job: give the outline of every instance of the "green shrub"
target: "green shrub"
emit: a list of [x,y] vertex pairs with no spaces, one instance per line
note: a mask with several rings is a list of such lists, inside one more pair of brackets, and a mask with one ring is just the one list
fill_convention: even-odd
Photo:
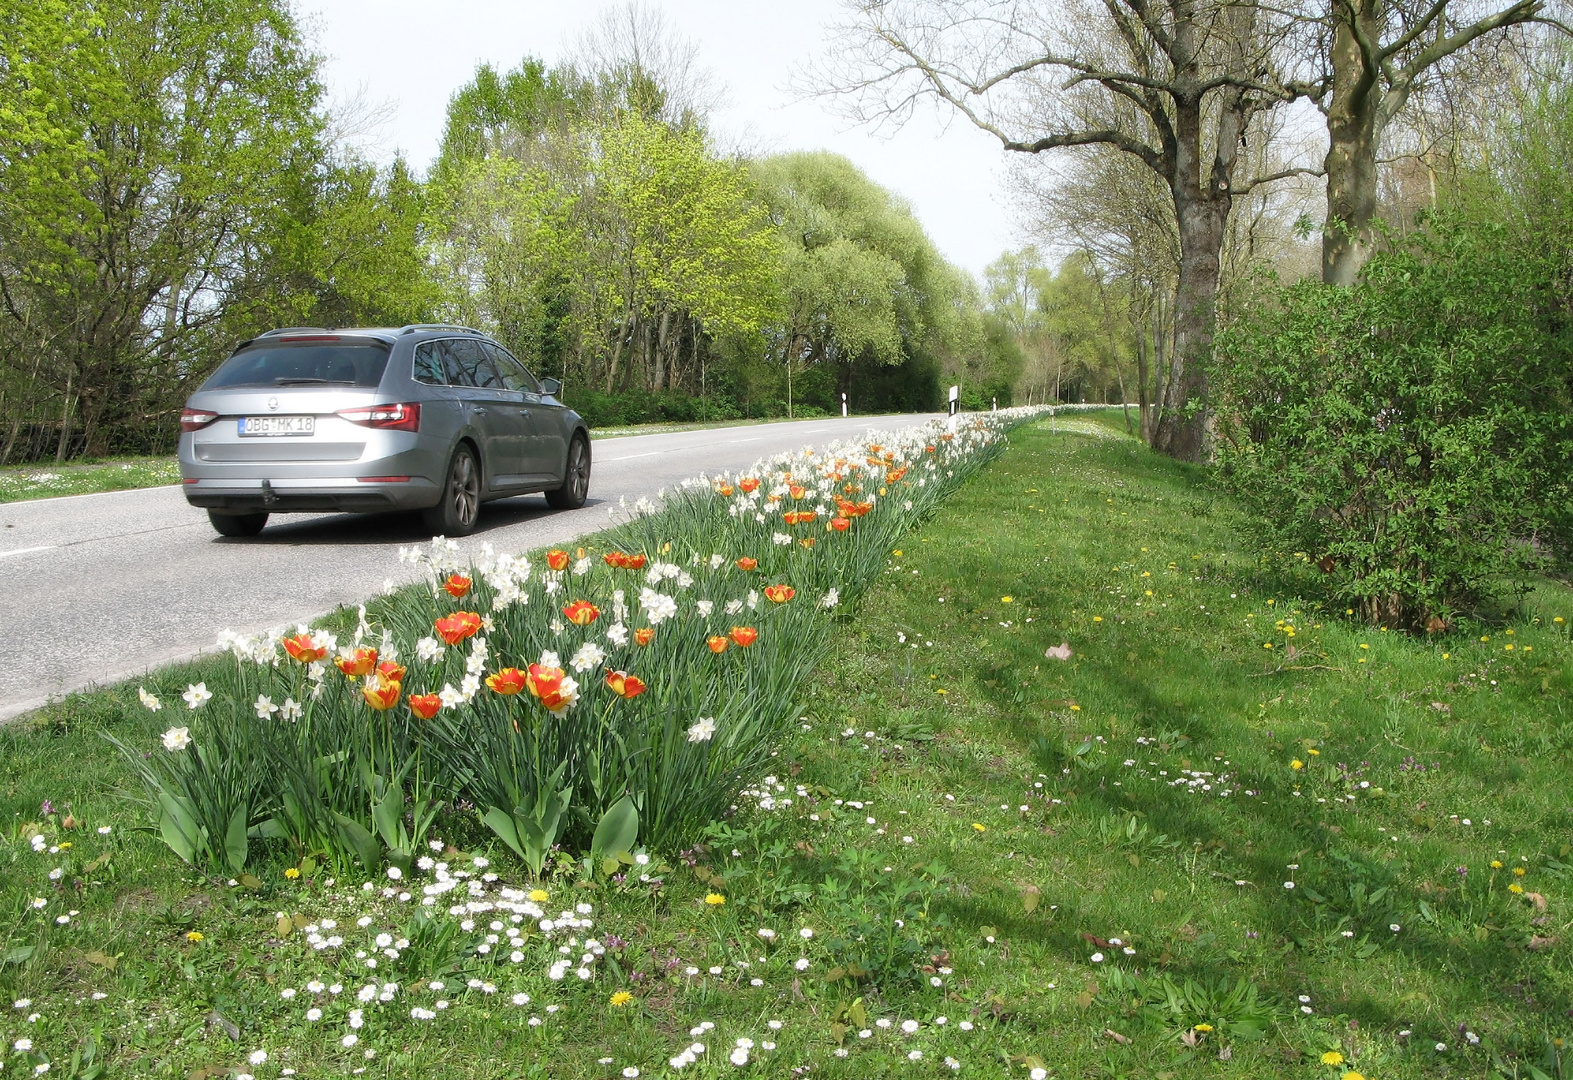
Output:
[[1318,569],[1327,592],[1374,622],[1403,628],[1438,627],[1544,561],[1546,523],[1568,499],[1570,329],[1554,300],[1551,274],[1542,262],[1509,246],[1498,228],[1435,219],[1397,250],[1374,257],[1359,284],[1346,290],[1308,282],[1291,286],[1219,336],[1216,367],[1218,452],[1222,478],[1251,511],[1248,531],[1264,551],[1297,557],[1303,567]]

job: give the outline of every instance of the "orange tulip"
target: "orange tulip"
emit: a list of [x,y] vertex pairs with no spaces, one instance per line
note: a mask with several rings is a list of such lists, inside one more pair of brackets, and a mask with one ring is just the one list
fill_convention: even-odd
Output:
[[926,445],[926,453],[932,454],[936,452],[936,447],[933,445]]
[[519,693],[525,688],[526,678],[524,674],[516,668],[511,667],[503,669],[492,675],[486,677],[485,682],[489,689],[503,696],[511,696]]
[[806,489],[798,484],[789,484],[789,493],[793,499],[802,499],[806,493]]
[[335,657],[334,663],[347,677],[364,677],[377,667],[378,653],[376,649],[367,649],[363,648],[354,650],[353,654],[347,657],[343,656]]
[[647,685],[637,677],[622,671],[610,671],[605,678],[606,685],[616,694],[625,699],[630,699],[639,695],[647,689]]
[[429,720],[441,709],[441,698],[436,694],[410,695],[406,700],[410,710],[422,720]]
[[878,454],[882,452],[884,448],[879,444],[871,444],[868,448],[869,453],[874,454]]
[[644,568],[647,562],[646,554],[642,554],[629,555],[625,564],[625,568],[633,570],[638,570]]
[[656,631],[652,628],[642,628],[634,630],[633,639],[638,646],[648,646],[653,639]]
[[758,489],[760,482],[757,478],[748,477],[742,478],[739,482],[739,486],[744,493],[751,493]]
[[525,677],[525,685],[544,707],[553,712],[559,712],[572,705],[577,698],[577,684],[566,678],[564,669],[531,664]]
[[436,619],[434,625],[439,636],[449,645],[455,645],[478,632],[482,624],[481,618],[477,613],[460,611],[448,616]]
[[759,634],[755,628],[749,627],[734,626],[731,630],[729,635],[733,643],[740,647],[745,648],[757,641]]
[[473,583],[471,578],[454,572],[445,581],[443,587],[453,598],[462,598],[470,592]]
[[736,560],[736,564],[738,568],[746,572],[750,572],[756,569],[758,564],[757,560],[751,557],[741,557]]
[[569,622],[577,626],[588,626],[598,618],[600,611],[596,606],[584,600],[577,600],[562,609],[564,615]]
[[763,590],[766,597],[774,603],[784,603],[792,599],[795,595],[795,590],[790,586],[782,584],[768,586]]
[[554,571],[562,571],[567,568],[571,556],[565,551],[555,549],[547,552],[546,559],[549,568]]
[[362,685],[363,696],[369,706],[379,711],[385,711],[397,704],[401,693],[401,682],[368,677]]
[[383,680],[402,682],[407,670],[405,666],[391,660],[382,662],[375,667],[378,674]]
[[811,548],[815,546],[816,542],[816,538],[812,537],[807,537],[799,540],[800,545],[806,548]]
[[734,493],[734,489],[732,485],[726,484],[721,484],[716,487],[716,492],[724,497],[731,497]]
[[886,478],[886,483],[895,483],[904,477],[908,470],[905,466],[901,468],[888,471]]
[[818,514],[813,511],[791,511],[783,513],[783,519],[787,525],[793,525],[810,523],[816,520]]
[[707,639],[707,643],[711,651],[716,654],[723,653],[727,648],[729,643],[727,637],[717,636],[712,636]]
[[941,440],[945,442],[949,442],[953,440],[954,436],[955,435],[947,433],[941,435]]
[[609,566],[619,568],[623,567],[626,563],[627,556],[623,553],[619,551],[607,552],[603,557],[604,562]]
[[850,527],[851,521],[847,518],[838,516],[830,520],[827,524],[827,530],[830,529],[841,532],[846,532]]
[[289,656],[302,663],[307,664],[320,660],[327,654],[327,648],[316,646],[310,634],[303,633],[294,636],[285,638],[282,643]]

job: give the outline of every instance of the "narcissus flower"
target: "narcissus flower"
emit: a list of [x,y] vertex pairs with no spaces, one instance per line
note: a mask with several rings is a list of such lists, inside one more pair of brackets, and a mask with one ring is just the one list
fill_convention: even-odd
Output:
[[483,624],[479,613],[460,611],[447,616],[436,619],[434,624],[437,634],[449,645],[455,645],[478,632]]
[[727,637],[717,636],[710,636],[707,640],[707,645],[713,653],[719,654],[724,652],[727,648],[729,643]]
[[443,587],[450,595],[456,598],[462,598],[470,592],[473,584],[472,579],[459,573],[453,573],[445,580]]
[[581,599],[573,602],[562,609],[564,616],[571,623],[577,626],[588,626],[598,618],[600,611],[595,605]]
[[441,708],[441,700],[438,694],[423,694],[419,695],[412,695],[406,699],[410,710],[418,717],[423,720],[430,720]]
[[362,694],[368,705],[379,711],[385,711],[397,704],[401,694],[401,686],[399,682],[386,680],[374,675],[369,675],[362,684]]
[[302,663],[307,664],[320,660],[327,654],[328,649],[325,645],[319,646],[310,634],[303,633],[282,639],[283,646],[290,657]]
[[849,518],[838,516],[827,522],[827,531],[833,530],[841,532],[845,532],[849,529],[851,522]]
[[623,671],[612,671],[607,673],[605,680],[607,686],[616,694],[625,699],[630,699],[644,692],[647,688],[646,684],[640,679]]
[[334,663],[347,677],[363,677],[376,668],[378,656],[377,649],[360,648],[354,650],[352,654],[335,657]]
[[746,648],[756,642],[759,635],[757,630],[751,627],[733,626],[730,631],[729,637],[737,646]]
[[511,696],[519,693],[525,688],[526,682],[525,674],[516,668],[510,667],[501,670],[485,679],[486,686],[496,693],[505,696]]
[[570,560],[570,556],[566,551],[555,549],[547,552],[546,559],[549,569],[560,572],[566,569]]
[[189,729],[185,727],[171,727],[162,734],[161,739],[165,749],[172,752],[185,749],[192,741],[189,734]]
[[391,660],[386,660],[376,665],[376,672],[383,680],[398,682],[402,682],[407,670],[403,665]]
[[525,677],[526,686],[548,711],[559,714],[567,710],[576,702],[578,695],[578,683],[560,668],[531,664]]
[[648,646],[653,639],[656,631],[652,628],[638,628],[633,633],[633,639],[638,646]]
[[686,730],[687,740],[691,743],[709,741],[716,732],[716,723],[714,718],[700,718]]
[[736,564],[738,568],[746,572],[754,571],[758,565],[758,561],[750,557],[741,557],[736,560]]
[[766,598],[775,603],[784,603],[792,599],[795,595],[795,589],[785,584],[768,586],[763,590]]

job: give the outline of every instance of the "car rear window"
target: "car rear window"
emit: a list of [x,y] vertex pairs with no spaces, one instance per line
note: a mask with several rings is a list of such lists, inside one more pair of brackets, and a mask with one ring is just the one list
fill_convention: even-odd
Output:
[[389,356],[389,345],[376,340],[334,337],[326,340],[320,338],[292,341],[288,339],[264,340],[253,343],[230,357],[203,385],[204,390],[250,387],[310,386],[314,385],[374,388],[380,384]]

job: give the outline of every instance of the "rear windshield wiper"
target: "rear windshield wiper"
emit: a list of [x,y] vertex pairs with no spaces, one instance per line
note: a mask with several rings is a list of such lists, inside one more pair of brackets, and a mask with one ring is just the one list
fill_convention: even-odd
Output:
[[292,378],[279,378],[274,381],[274,385],[281,386],[308,385],[355,385],[353,380],[333,380],[315,377],[296,377]]

